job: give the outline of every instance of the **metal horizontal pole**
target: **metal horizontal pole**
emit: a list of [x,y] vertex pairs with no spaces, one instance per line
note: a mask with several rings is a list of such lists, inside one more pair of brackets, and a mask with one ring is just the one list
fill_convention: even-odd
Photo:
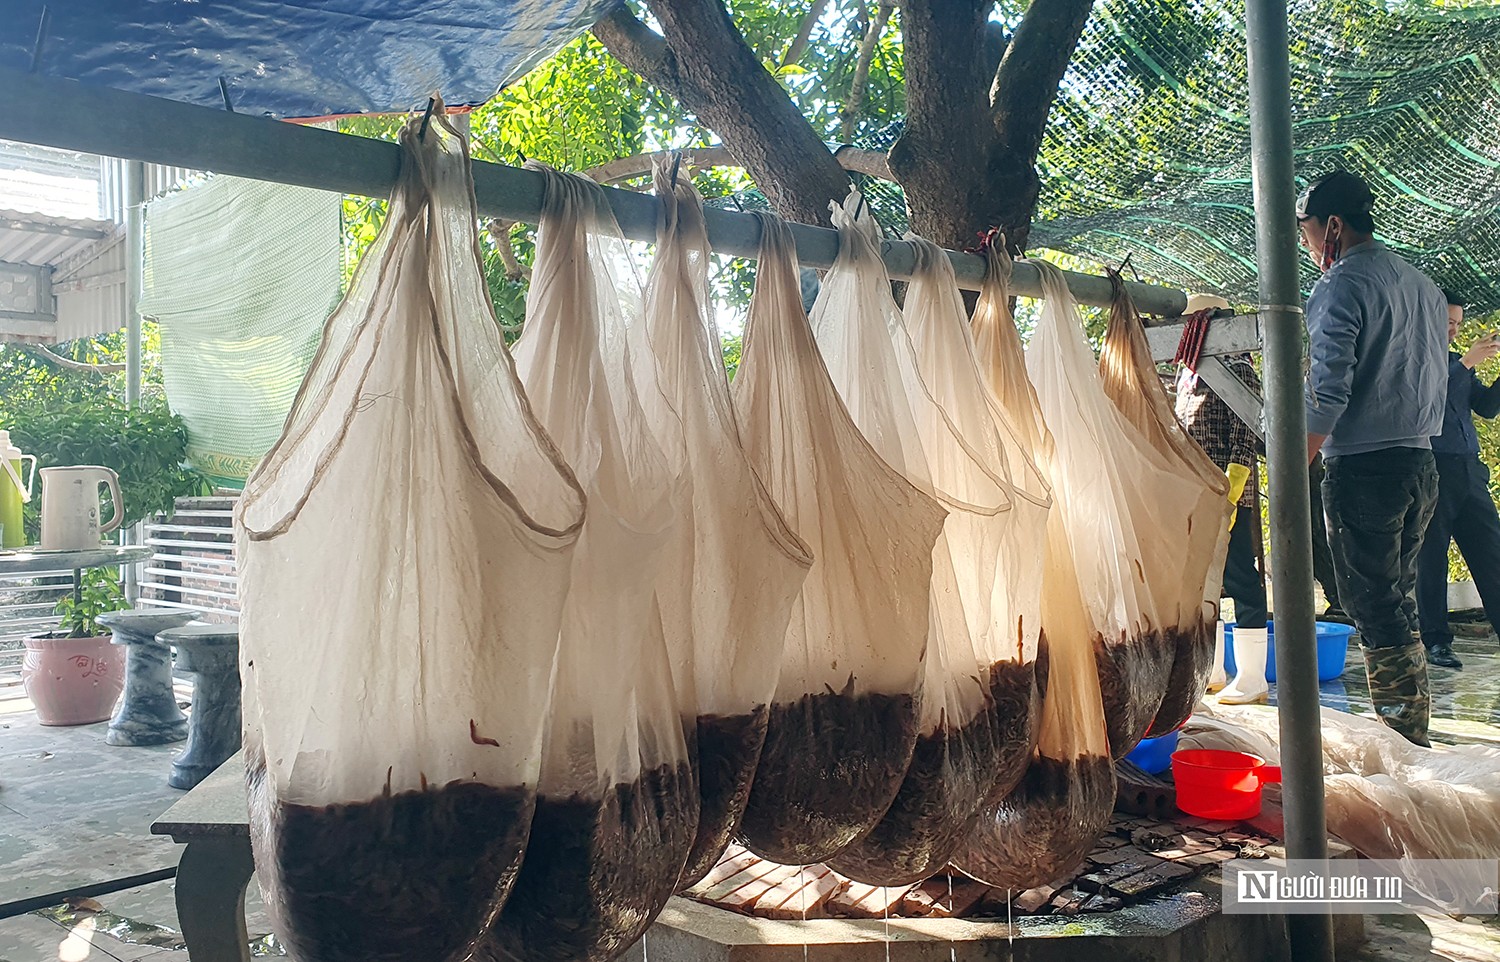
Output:
[[[97,154],[372,197],[389,197],[398,177],[399,149],[395,144],[246,115],[11,70],[0,70],[0,90],[6,90],[6,108],[0,112],[0,138]],[[534,224],[542,205],[543,175],[517,168],[477,161],[473,164],[476,194],[482,214]],[[710,209],[706,213],[709,241],[715,252],[751,259],[758,255],[759,223],[749,214]],[[624,236],[654,242],[657,222],[656,200],[647,194],[604,188]],[[835,230],[792,224],[799,260],[806,267],[830,268],[839,247]],[[1186,295],[1175,289],[1131,282],[1126,285],[1140,312],[1174,317],[1185,311]],[[1106,277],[1065,272],[1069,288],[1079,303],[1108,306],[1112,285]],[[882,253],[892,278],[909,278],[915,261],[915,248],[904,241],[885,240]],[[949,252],[961,288],[979,289],[986,263],[977,255]],[[1041,297],[1040,279],[1033,265],[1022,262],[1015,264],[1011,289],[1022,297]]]

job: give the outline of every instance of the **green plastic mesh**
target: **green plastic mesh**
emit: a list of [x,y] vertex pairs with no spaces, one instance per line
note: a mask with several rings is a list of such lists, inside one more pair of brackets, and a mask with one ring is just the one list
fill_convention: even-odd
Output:
[[146,249],[142,311],[160,322],[164,387],[170,406],[187,424],[189,460],[218,485],[238,488],[280,434],[285,417],[317,345],[324,320],[340,296],[341,243],[340,194],[230,177],[214,177],[149,203],[146,218]]
[[[1235,0],[1099,0],[1063,82],[1038,161],[1044,188],[1031,243],[1111,264],[1129,257],[1141,275],[1176,287],[1212,291],[1250,305],[1256,297],[1244,4]],[[1367,178],[1378,196],[1377,231],[1385,242],[1467,300],[1473,313],[1500,309],[1500,5],[1491,2],[1435,7],[1424,2],[1373,4],[1365,0],[1292,0],[1290,7],[1293,106],[1299,181],[1341,166]],[[877,219],[894,235],[906,229],[904,201],[897,185],[865,180],[863,186]],[[901,131],[897,124],[864,139],[858,146],[886,150]],[[1025,4],[1004,0],[1001,14],[1015,23]],[[1303,264],[1306,287],[1317,277],[1309,259]]]
[[[1178,286],[1219,291],[1249,304],[1255,302],[1254,229],[1251,195],[1244,3],[1219,0],[1105,0],[1097,4],[1054,107],[1039,165],[1045,186],[1033,243],[1110,262],[1130,257],[1141,273]],[[1362,0],[1292,0],[1290,7],[1292,96],[1298,175],[1303,181],[1340,166],[1369,180],[1377,196],[1377,230],[1382,239],[1444,285],[1464,295],[1476,311],[1500,309],[1500,5],[1438,8],[1418,2],[1378,5]],[[1303,266],[1309,286],[1315,276],[1309,260]]]

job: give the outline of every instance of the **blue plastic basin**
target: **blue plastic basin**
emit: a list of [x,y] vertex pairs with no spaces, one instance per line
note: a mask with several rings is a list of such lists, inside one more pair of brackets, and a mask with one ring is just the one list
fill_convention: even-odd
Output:
[[[1352,626],[1326,622],[1316,622],[1316,634],[1318,677],[1320,681],[1328,681],[1341,677],[1346,667],[1349,644],[1354,630]],[[1236,671],[1232,641],[1234,625],[1226,622],[1225,655],[1225,668],[1231,679]],[[1275,682],[1274,620],[1268,623],[1267,681]]]
[[1164,736],[1143,739],[1137,746],[1128,753],[1124,758],[1148,774],[1156,775],[1166,770],[1171,766],[1171,757],[1177,746],[1179,732],[1173,731]]

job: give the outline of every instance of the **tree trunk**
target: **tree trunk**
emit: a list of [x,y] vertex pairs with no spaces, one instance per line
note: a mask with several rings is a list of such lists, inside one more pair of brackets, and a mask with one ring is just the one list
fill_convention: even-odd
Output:
[[1008,44],[1001,42],[987,21],[990,4],[973,0],[905,0],[902,8],[909,115],[905,132],[891,150],[891,167],[905,190],[912,230],[941,244],[957,247],[972,246],[978,234],[994,226],[1003,229],[1014,248],[1025,249],[1041,186],[1035,167],[1047,119],[1060,82],[1091,9],[1092,0],[1033,0]]
[[[889,171],[905,190],[911,229],[947,247],[962,249],[991,227],[1001,227],[1016,246],[1024,248],[1041,187],[1035,166],[1046,122],[1061,79],[1091,9],[1091,0],[1033,0],[1008,43],[988,17],[994,0],[900,0],[908,110],[905,131],[889,152]],[[618,11],[595,26],[594,33],[618,60],[681,102],[718,135],[783,218],[827,225],[827,203],[846,194],[848,181],[842,167],[736,29],[721,0],[647,0],[665,35],[658,35],[626,11]]]
[[907,100],[906,126],[890,153],[890,167],[905,191],[911,230],[943,246],[960,249],[976,241],[976,235],[988,227],[981,202],[986,192],[985,149],[995,136],[988,120],[988,78],[983,72],[991,58],[986,49],[986,21],[991,4],[980,0],[904,0],[901,8]]
[[778,82],[766,70],[732,22],[720,0],[655,0],[650,9],[664,30],[664,40],[623,9],[595,25],[594,33],[616,58],[655,85],[678,98],[706,126],[714,131],[749,173],[778,214],[790,220],[828,225],[830,200],[841,200],[848,190],[848,176]]
[[1093,0],[1033,0],[1001,59],[991,90],[991,120],[996,137],[987,151],[986,164],[990,186],[984,210],[996,226],[1004,227],[1015,248],[1024,251],[1040,192],[1040,181],[1035,167],[1047,123],[1060,84],[1091,11]]

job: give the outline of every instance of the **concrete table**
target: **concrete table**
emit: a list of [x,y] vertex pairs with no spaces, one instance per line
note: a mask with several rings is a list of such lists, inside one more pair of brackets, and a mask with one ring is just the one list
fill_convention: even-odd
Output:
[[174,788],[192,789],[241,748],[241,681],[238,662],[238,631],[236,625],[185,625],[165,630],[156,637],[159,642],[177,649],[179,667],[195,675],[195,688],[186,749],[173,762],[169,783]]
[[140,608],[106,613],[97,618],[98,623],[113,630],[112,644],[127,647],[126,681],[122,700],[107,730],[106,743],[113,746],[141,746],[167,744],[187,739],[189,731],[187,717],[178,706],[173,686],[171,647],[156,640],[157,633],[185,625],[200,615],[198,611],[158,608]]
[[243,753],[238,751],[167,810],[151,827],[152,834],[171,836],[174,841],[185,846],[178,865],[175,898],[179,921],[191,962],[248,962],[251,958],[245,916],[246,889],[254,871],[249,831]]

